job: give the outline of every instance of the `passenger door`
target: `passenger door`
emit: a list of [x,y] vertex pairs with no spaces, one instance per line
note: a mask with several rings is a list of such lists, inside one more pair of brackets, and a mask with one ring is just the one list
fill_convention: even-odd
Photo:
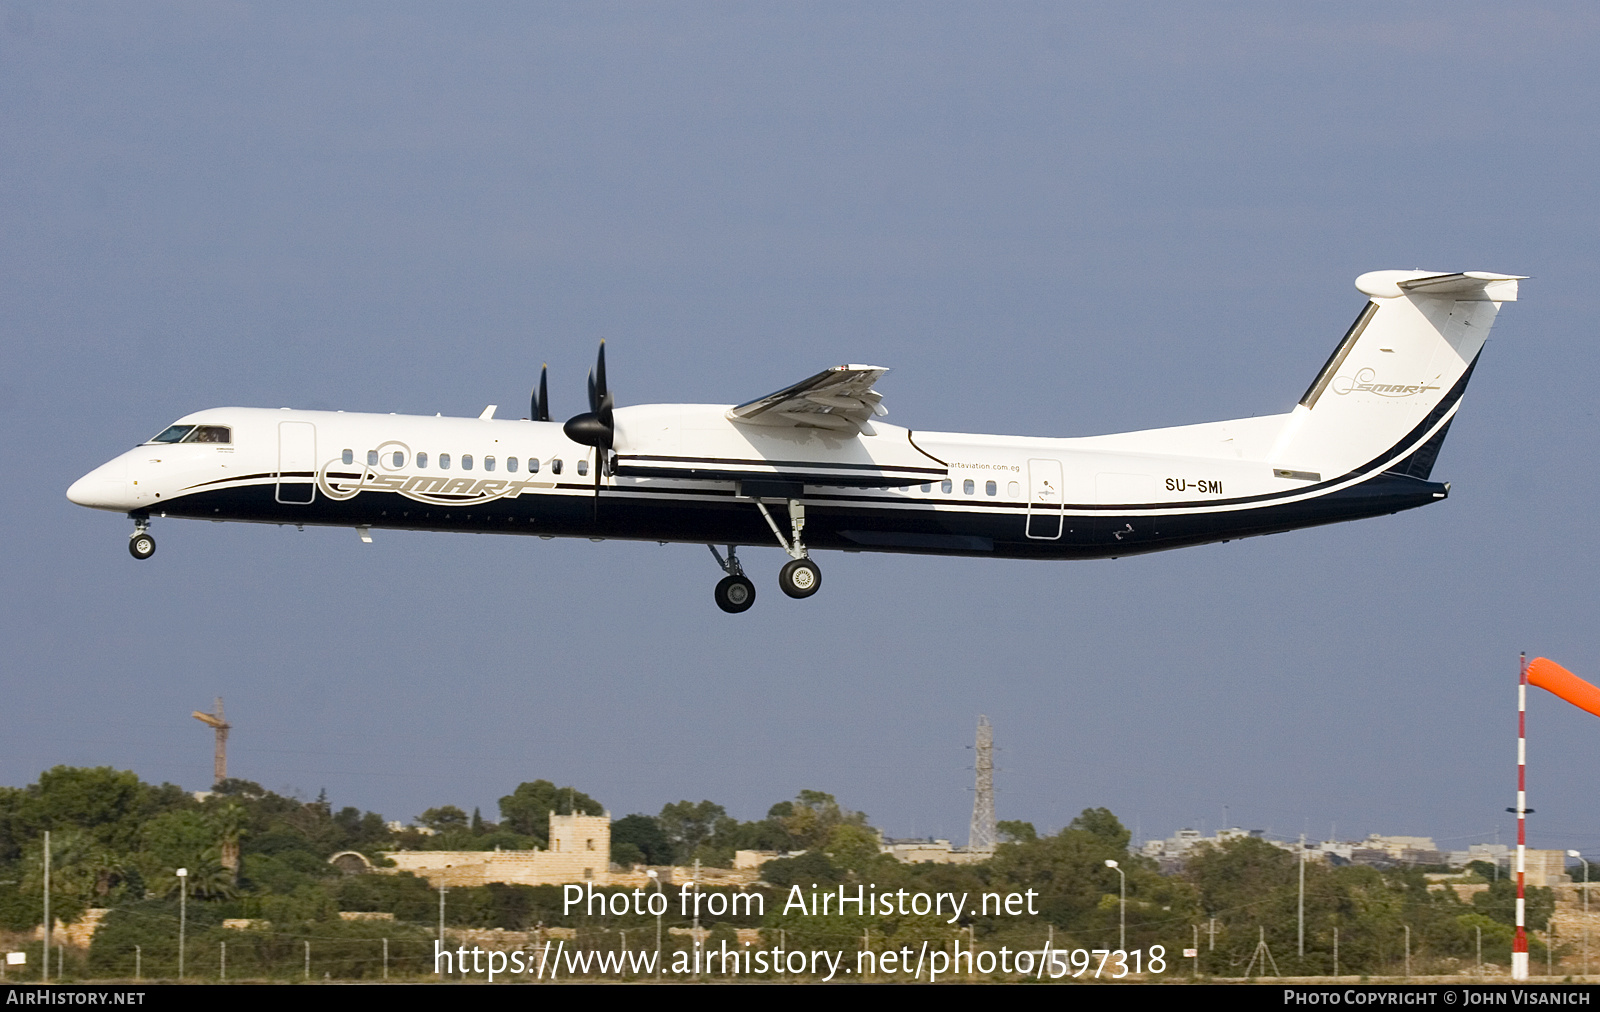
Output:
[[1062,533],[1064,504],[1062,464],[1058,460],[1030,459],[1028,463],[1029,477],[1029,491],[1025,533],[1028,538],[1044,540],[1059,539]]

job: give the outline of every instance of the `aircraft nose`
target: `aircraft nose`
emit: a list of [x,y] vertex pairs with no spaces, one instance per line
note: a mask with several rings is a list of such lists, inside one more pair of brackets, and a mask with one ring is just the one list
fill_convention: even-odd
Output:
[[65,495],[71,502],[85,507],[116,510],[129,508],[127,502],[126,460],[119,458],[88,473],[70,485]]
[[66,493],[67,498],[73,503],[84,506],[92,505],[90,498],[90,476],[86,475],[70,485]]

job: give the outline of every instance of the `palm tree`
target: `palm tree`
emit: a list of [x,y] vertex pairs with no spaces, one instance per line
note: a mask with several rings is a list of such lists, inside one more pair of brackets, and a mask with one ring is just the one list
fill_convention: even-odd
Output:
[[243,806],[230,801],[209,812],[208,821],[218,837],[219,864],[228,874],[230,888],[237,884],[240,861],[240,846],[248,816]]

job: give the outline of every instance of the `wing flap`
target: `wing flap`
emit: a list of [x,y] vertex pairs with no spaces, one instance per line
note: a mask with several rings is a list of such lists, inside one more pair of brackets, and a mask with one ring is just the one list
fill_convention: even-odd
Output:
[[742,424],[814,428],[860,433],[871,418],[888,414],[881,404],[882,398],[872,387],[886,372],[887,368],[864,365],[842,365],[831,368],[784,389],[729,409],[726,416],[730,421]]

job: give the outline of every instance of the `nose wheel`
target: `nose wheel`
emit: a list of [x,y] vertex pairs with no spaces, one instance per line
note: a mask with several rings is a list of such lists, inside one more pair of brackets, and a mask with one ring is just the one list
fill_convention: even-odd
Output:
[[129,552],[136,559],[142,560],[150,558],[156,551],[156,542],[142,523],[130,538],[129,543]]

